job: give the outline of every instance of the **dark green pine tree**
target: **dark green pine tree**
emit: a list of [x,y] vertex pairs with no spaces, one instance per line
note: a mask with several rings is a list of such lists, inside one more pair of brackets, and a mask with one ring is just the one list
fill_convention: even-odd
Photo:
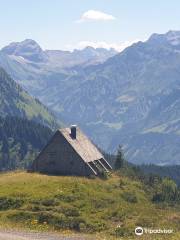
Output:
[[1,151],[2,153],[2,158],[1,163],[2,161],[1,165],[3,165],[0,167],[4,168],[9,167],[9,146],[7,138],[4,138],[4,139]]
[[123,148],[119,145],[116,156],[115,163],[115,170],[121,169],[124,165],[125,159],[124,160],[124,155],[122,149]]

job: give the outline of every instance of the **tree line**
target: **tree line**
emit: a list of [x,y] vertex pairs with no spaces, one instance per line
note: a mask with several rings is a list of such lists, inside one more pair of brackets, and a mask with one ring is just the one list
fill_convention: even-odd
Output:
[[52,131],[47,127],[41,125],[29,120],[13,117],[7,117],[5,118],[0,118],[0,170],[11,170],[19,168],[27,168],[31,163],[38,153],[45,145],[52,135]]

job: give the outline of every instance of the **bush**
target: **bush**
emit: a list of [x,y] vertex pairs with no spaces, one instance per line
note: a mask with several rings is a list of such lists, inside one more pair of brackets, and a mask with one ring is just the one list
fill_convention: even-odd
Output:
[[120,179],[119,182],[119,187],[123,189],[126,184],[124,180]]
[[164,200],[169,201],[175,201],[176,199],[177,187],[176,183],[172,180],[165,178],[164,180],[163,178],[162,185],[162,193]]
[[114,235],[117,237],[125,237],[131,235],[131,233],[127,227],[121,226],[117,226],[115,229],[113,236]]
[[99,176],[101,179],[106,180],[109,178],[109,173],[103,170],[101,172],[100,170]]
[[87,232],[92,233],[99,232],[106,229],[107,228],[106,224],[103,220],[99,220],[99,221],[94,220],[92,221],[92,220],[85,223],[84,231]]
[[124,192],[122,195],[122,198],[126,201],[132,203],[137,203],[137,198],[135,194],[135,193],[128,192]]
[[39,223],[44,223],[45,222],[49,223],[54,220],[54,215],[52,213],[46,212],[41,212],[37,214],[37,219]]
[[1,197],[0,198],[0,210],[16,209],[22,206],[24,202],[22,199],[15,198]]
[[58,204],[56,200],[55,202],[55,199],[44,199],[46,200],[41,200],[40,203],[45,206],[56,206]]
[[65,216],[70,217],[68,216],[72,217],[76,217],[80,216],[79,210],[77,208],[73,207],[63,207],[61,211],[62,211],[63,214],[65,214]]
[[136,222],[136,226],[140,226],[143,227],[141,226],[148,227],[153,227],[157,224],[158,220],[158,219],[156,215],[151,216],[153,215],[149,216],[140,216]]
[[29,221],[30,220],[35,219],[35,217],[34,213],[30,212],[19,211],[15,211],[15,212],[9,214],[8,217],[9,219],[15,222],[21,222],[25,223]]
[[74,193],[74,195],[72,194],[67,195],[63,194],[60,193],[60,194],[55,195],[54,197],[59,200],[61,201],[68,202],[66,203],[75,202],[73,201],[77,200],[77,195],[76,197]]
[[77,231],[80,231],[80,225],[81,223],[85,223],[85,220],[79,217],[67,217],[62,214],[60,214],[54,218],[53,219],[50,224],[54,226],[57,229],[69,229]]
[[43,206],[40,204],[28,204],[27,206],[26,204],[25,210],[35,212],[45,211],[49,211],[53,209],[51,207],[47,207]]
[[73,230],[80,231],[80,227],[82,223],[83,225],[85,222],[86,221],[82,218],[78,217],[69,217],[67,220],[68,224],[68,228]]
[[155,202],[160,202],[164,201],[164,199],[162,193],[157,192],[153,194],[152,201]]
[[80,230],[80,224],[85,222],[85,220],[79,217],[74,217],[70,216],[68,217],[63,214],[64,213],[57,214],[49,212],[40,212],[42,213],[38,213],[38,219],[37,217],[38,222],[42,224],[42,223],[46,222],[50,225],[54,227],[56,229],[70,229],[78,231]]
[[165,177],[162,181],[162,183],[157,186],[157,190],[156,191],[153,195],[152,200],[154,202],[171,202],[178,201],[178,189],[176,184],[173,180],[166,178]]
[[106,217],[107,220],[110,219],[113,221],[118,221],[116,222],[121,221],[119,222],[124,222],[125,218],[127,217],[127,213],[125,213],[125,209],[115,209],[110,212],[109,213]]

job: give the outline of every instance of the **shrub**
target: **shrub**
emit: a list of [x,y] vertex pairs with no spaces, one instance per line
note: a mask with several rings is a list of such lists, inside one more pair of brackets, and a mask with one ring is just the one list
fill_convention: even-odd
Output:
[[54,206],[58,204],[56,200],[55,202],[55,199],[44,199],[46,200],[41,200],[40,203],[45,206]]
[[177,187],[176,183],[172,180],[165,178],[164,180],[163,178],[162,185],[162,193],[164,200],[168,201],[172,201],[176,200]]
[[54,228],[58,230],[59,229],[71,229],[76,231],[80,231],[80,225],[81,223],[85,223],[85,220],[79,217],[74,217],[70,216],[68,217],[66,216],[62,213],[58,214],[51,212],[40,212],[42,213],[38,213],[37,218],[38,222],[42,224],[42,223],[46,222],[50,225],[54,227]]
[[77,217],[69,217],[68,219],[67,217],[68,227],[68,228],[73,230],[80,231],[80,225],[85,223],[85,220],[83,218]]
[[77,200],[77,196],[76,196],[72,194],[67,194],[69,195],[61,194],[61,193],[54,196],[56,199],[57,199],[61,201],[68,202],[66,203],[72,202],[76,200]]
[[136,222],[136,226],[152,227],[154,227],[156,224],[158,220],[158,219],[157,217],[153,215],[154,216],[150,215],[152,216],[140,216]]
[[9,219],[15,222],[21,222],[25,223],[32,219],[35,219],[35,217],[34,213],[26,211],[27,212],[21,211],[17,211],[10,213],[8,216]]
[[59,215],[52,219],[51,223],[49,224],[51,224],[57,229],[71,229],[76,231],[80,231],[80,224],[85,222],[85,220],[79,217],[67,217],[62,214],[59,214]]
[[49,223],[54,220],[54,215],[52,213],[46,212],[41,212],[37,214],[37,219],[39,223],[41,223],[45,222]]
[[119,182],[119,187],[123,189],[126,184],[124,180],[120,179]]
[[109,177],[109,173],[103,170],[99,172],[99,177],[104,180],[107,180]]
[[84,231],[91,233],[98,232],[99,232],[106,229],[107,227],[106,223],[104,222],[106,221],[100,220],[98,221],[94,219],[95,220],[87,220],[89,221],[85,223],[86,227],[85,226]]
[[107,207],[108,204],[109,206],[109,200],[112,204],[113,198],[112,200],[110,199],[111,200],[107,199],[97,199],[93,198],[95,199],[91,199],[91,205],[92,205],[94,209],[102,209]]
[[66,216],[77,217],[80,215],[79,210],[78,209],[74,207],[75,208],[71,207],[67,207],[69,208],[63,208],[63,211],[62,211]]
[[125,220],[126,216],[125,210],[123,209],[115,209],[113,210],[107,215],[107,219],[112,219],[114,221],[119,221],[123,222]]
[[126,201],[132,203],[137,203],[137,198],[135,194],[135,193],[128,192],[124,192],[122,195],[122,198]]
[[28,211],[37,212],[44,211],[46,211],[44,210],[49,211],[53,209],[51,207],[47,207],[43,206],[40,204],[29,204],[25,206],[25,210]]
[[0,198],[0,210],[16,209],[22,206],[24,202],[22,199],[15,198],[1,197]]
[[157,192],[153,194],[152,201],[155,202],[160,202],[164,200],[163,197],[162,193]]
[[158,186],[158,188],[154,194],[153,193],[152,201],[157,202],[172,202],[178,200],[178,189],[176,183],[174,181],[167,178],[165,178],[161,181],[163,182]]
[[131,233],[127,227],[121,226],[117,226],[114,231],[113,235],[115,235],[117,237],[125,237],[131,235]]

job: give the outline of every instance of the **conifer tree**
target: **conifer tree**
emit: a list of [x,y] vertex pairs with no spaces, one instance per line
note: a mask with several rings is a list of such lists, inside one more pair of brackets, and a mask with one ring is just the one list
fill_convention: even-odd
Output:
[[123,151],[121,146],[119,145],[117,152],[115,163],[115,169],[117,170],[123,167],[124,165],[124,160],[125,162]]

